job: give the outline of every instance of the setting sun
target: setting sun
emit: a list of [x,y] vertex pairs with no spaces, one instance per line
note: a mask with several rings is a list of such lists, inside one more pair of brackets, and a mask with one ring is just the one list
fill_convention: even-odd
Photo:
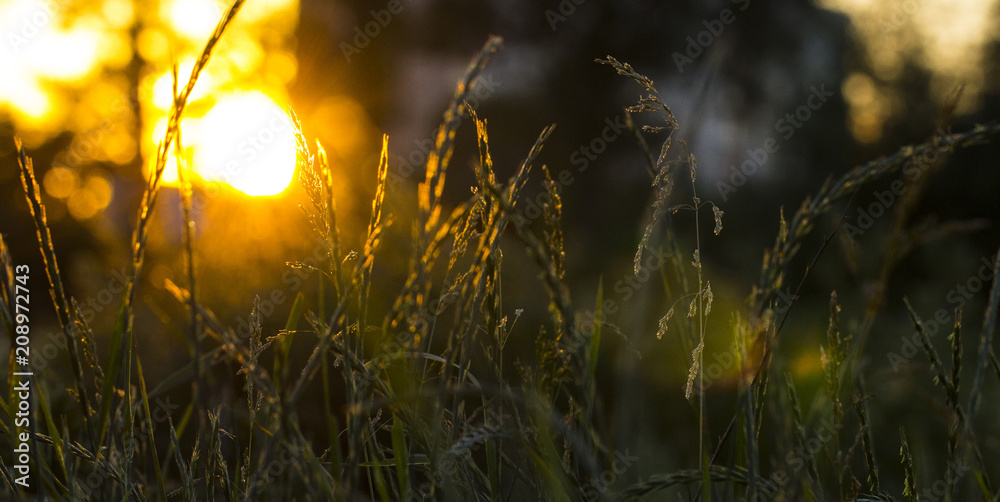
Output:
[[[185,117],[182,121],[182,134],[186,165],[197,177],[206,182],[223,183],[249,196],[270,196],[282,193],[292,181],[296,163],[296,142],[289,116],[272,98],[259,91],[240,91],[221,95],[203,114]],[[162,137],[166,127],[166,117],[161,117],[150,132],[151,143]],[[170,167],[163,174],[163,182],[174,186],[178,181],[176,168]],[[176,166],[176,160],[171,153],[168,166]],[[156,159],[151,156],[146,169],[151,168]]]
[[1000,442],[1000,204],[1000,0],[757,0],[460,2],[451,0],[0,0],[0,351],[0,500],[311,500],[762,501],[999,501]]
[[296,160],[296,144],[290,120],[281,107],[270,98],[260,92],[243,92],[224,97],[201,118],[185,124],[185,145],[191,149],[192,167],[197,174],[206,181],[227,183],[238,190],[252,196],[265,196],[280,194],[292,182]]

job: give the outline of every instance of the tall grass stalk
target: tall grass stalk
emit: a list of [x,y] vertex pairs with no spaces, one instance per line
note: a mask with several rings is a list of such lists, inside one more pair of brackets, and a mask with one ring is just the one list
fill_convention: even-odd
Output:
[[[543,128],[519,164],[495,166],[488,125],[467,103],[487,62],[503,43],[492,36],[472,58],[445,111],[413,203],[400,213],[387,188],[390,168],[389,137],[382,137],[371,207],[360,236],[340,232],[333,172],[321,144],[311,142],[292,111],[306,219],[331,258],[296,296],[279,331],[264,322],[260,297],[247,302],[250,335],[244,340],[204,303],[209,282],[196,272],[191,178],[182,154],[181,120],[195,83],[243,3],[237,0],[225,13],[182,88],[176,74],[168,126],[145,187],[129,249],[130,281],[111,330],[90,325],[63,285],[33,165],[18,141],[18,163],[60,325],[69,337],[74,400],[83,414],[79,422],[66,419],[57,388],[45,379],[38,385],[37,468],[41,495],[57,499],[132,500],[491,500],[680,500],[798,499],[890,500],[895,471],[880,464],[876,441],[883,424],[863,383],[861,352],[876,312],[886,304],[885,291],[865,297],[861,326],[846,321],[852,303],[830,294],[829,317],[814,324],[827,335],[815,349],[824,369],[817,386],[800,380],[778,338],[789,314],[779,317],[776,293],[785,287],[792,262],[820,221],[866,184],[888,177],[916,159],[995,137],[1000,126],[981,126],[958,134],[944,133],[828,180],[786,220],[780,212],[778,235],[764,257],[746,309],[733,315],[733,415],[721,436],[709,429],[724,398],[707,398],[716,377],[707,373],[715,270],[705,260],[702,210],[712,207],[715,235],[722,231],[723,210],[698,195],[698,163],[675,133],[680,124],[650,79],[612,57],[600,60],[642,87],[638,103],[626,109],[626,121],[651,179],[650,217],[637,232],[632,274],[640,275],[646,254],[662,245],[672,257],[659,268],[666,315],[635,314],[641,323],[658,318],[657,339],[673,328],[689,366],[684,394],[697,418],[697,455],[690,437],[691,464],[660,475],[650,471],[674,458],[631,460],[627,445],[614,444],[620,404],[603,378],[617,347],[606,333],[619,333],[629,349],[633,338],[614,326],[604,307],[609,299],[600,276],[593,317],[576,311],[571,290],[573,250],[563,229],[564,195],[542,153],[556,126]],[[190,361],[159,382],[147,382],[133,322],[154,213],[170,151],[176,153],[184,228],[183,286],[167,280],[164,288],[184,309]],[[986,393],[989,367],[1000,377],[1000,366],[992,350],[1000,287],[992,285],[967,402],[960,393],[963,354],[961,314],[956,312],[949,371],[914,308],[905,303],[949,415],[948,458],[954,464],[970,459],[976,473],[967,480],[948,480],[947,497],[959,498],[976,483],[984,499],[994,498],[985,448],[978,447],[974,419]],[[478,151],[471,197],[455,203],[444,197],[448,170],[466,120]],[[880,262],[876,280],[883,285],[900,257],[921,242],[903,240],[914,200],[898,207],[891,246]],[[919,446],[912,450],[901,427],[902,495],[917,501],[917,470],[928,461]],[[388,242],[399,237],[413,244],[405,276],[387,280],[381,272]],[[11,329],[12,264],[6,241],[0,235],[0,322]],[[802,472],[782,481],[774,455],[784,447],[805,449]],[[191,384],[193,400],[179,414],[158,418],[157,400]],[[540,305],[526,305],[504,285],[513,274],[529,278],[540,291]],[[694,211],[693,249],[685,251],[671,219],[677,211]],[[538,179],[546,197],[537,222],[520,216],[533,179]],[[817,415],[833,423],[831,438],[813,450]],[[806,266],[795,295],[839,229],[839,222]],[[691,198],[674,204],[674,187],[687,168]],[[96,334],[111,331],[105,364],[97,357]],[[655,112],[661,125],[638,125],[638,112]],[[857,420],[845,418],[842,399],[853,395]],[[646,135],[665,132],[658,154],[651,152]],[[530,264],[522,270],[510,266],[513,253],[523,253]],[[409,235],[392,224],[412,213]],[[973,226],[934,227],[945,237]],[[0,409],[12,419],[13,387]],[[9,492],[15,492],[8,466],[0,466]],[[853,445],[841,444],[841,427],[857,438]],[[84,486],[89,475],[99,475],[102,486]],[[772,371],[785,376],[774,393]],[[13,421],[5,420],[1,431],[12,435]],[[680,303],[688,315],[672,315]],[[534,352],[515,351],[511,341]]]
[[[66,296],[46,216],[45,208],[42,202],[40,188],[36,179],[32,160],[28,158],[20,140],[15,139],[22,184],[35,225],[40,248],[49,284],[49,291],[56,308],[58,322],[69,343],[69,353],[77,397],[89,440],[94,444],[94,433],[91,421],[92,416],[88,393],[85,389],[83,371],[80,359],[80,353],[77,346],[76,333],[74,321],[71,317],[69,303]],[[13,328],[10,333],[14,333]]]

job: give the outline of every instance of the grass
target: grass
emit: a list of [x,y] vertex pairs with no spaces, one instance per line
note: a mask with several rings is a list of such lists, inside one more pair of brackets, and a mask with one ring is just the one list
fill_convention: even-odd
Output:
[[[200,302],[197,268],[189,185],[181,175],[186,285],[165,284],[188,315],[181,320],[190,361],[160,383],[146,381],[133,322],[148,236],[170,148],[181,148],[180,121],[193,85],[243,2],[237,0],[219,23],[187,83],[178,89],[165,136],[143,197],[131,243],[131,277],[113,328],[90,327],[63,283],[32,162],[18,142],[19,167],[71,365],[72,388],[46,374],[35,380],[33,488],[22,491],[9,464],[2,465],[5,496],[61,500],[524,500],[826,500],[927,500],[938,478],[945,481],[944,500],[998,499],[997,471],[979,446],[997,431],[978,418],[987,386],[997,386],[1000,369],[992,348],[1000,297],[1000,286],[993,282],[979,342],[970,357],[962,343],[961,312],[956,313],[948,364],[940,357],[915,308],[906,304],[948,416],[946,444],[936,446],[966,477],[916,468],[931,464],[910,448],[904,424],[898,438],[876,436],[876,397],[866,390],[864,345],[886,298],[870,295],[861,311],[845,313],[835,291],[830,296],[825,342],[820,347],[824,381],[821,390],[802,395],[781,344],[791,305],[779,305],[778,293],[797,276],[796,294],[835,236],[856,195],[862,186],[890,176],[931,151],[941,156],[997,135],[1000,126],[984,126],[956,134],[941,134],[830,179],[781,225],[745,307],[732,313],[738,386],[731,404],[709,403],[706,378],[709,323],[722,323],[710,284],[715,272],[703,265],[702,213],[711,206],[714,235],[723,231],[724,212],[696,194],[697,163],[674,134],[682,127],[650,79],[612,57],[598,61],[637,83],[643,95],[628,111],[628,123],[646,160],[653,191],[650,219],[638,241],[633,273],[642,273],[643,257],[656,246],[671,250],[675,260],[660,269],[664,308],[628,314],[660,319],[656,337],[686,355],[690,366],[685,394],[698,420],[683,426],[698,433],[696,463],[672,472],[648,473],[646,458],[630,472],[621,471],[630,445],[615,445],[608,424],[618,403],[599,382],[614,332],[630,339],[654,334],[624,333],[605,316],[603,285],[598,283],[593,316],[578,316],[592,301],[573,302],[567,278],[561,195],[539,155],[555,126],[545,127],[509,180],[497,180],[486,121],[465,105],[478,76],[503,41],[491,37],[471,62],[446,112],[417,193],[408,275],[400,285],[378,274],[384,240],[396,217],[387,206],[388,138],[383,139],[369,221],[364,235],[347,237],[340,233],[331,169],[321,145],[312,146],[296,119],[301,182],[308,197],[307,216],[330,258],[317,268],[318,298],[297,294],[282,330],[265,330],[259,298],[251,302],[249,336],[242,337]],[[479,153],[470,199],[448,208],[442,198],[460,123],[472,116]],[[536,277],[546,296],[548,319],[532,326],[502,287],[512,273]],[[878,278],[884,285],[893,267],[915,246],[908,221],[913,203],[899,203]],[[13,261],[0,237],[0,312],[6,332],[13,333]],[[532,178],[541,178],[548,196],[540,222],[518,225],[519,202]],[[0,426],[6,438],[22,431],[15,425],[14,364],[10,364]],[[192,400],[162,421],[155,400],[181,386],[191,386]],[[213,367],[241,374],[243,394],[213,394]],[[686,250],[673,229],[675,221],[690,214],[695,228],[694,249]],[[504,253],[526,253],[535,270],[504,268]],[[636,128],[633,114],[655,114],[665,126]],[[811,238],[824,217],[838,222],[817,246]],[[387,309],[372,300],[372,290],[398,291]],[[876,442],[899,444],[899,458],[879,456]],[[809,248],[813,260],[803,269],[792,267],[794,257]],[[970,390],[960,387],[963,363],[972,359]],[[961,229],[946,226],[924,229],[943,239]],[[529,358],[512,350],[511,342],[535,344]],[[690,183],[690,200],[676,201],[675,186]],[[323,417],[319,430],[304,429],[304,415]],[[293,357],[294,348],[309,350],[305,361]],[[658,155],[648,148],[650,140],[663,141]],[[68,399],[80,415],[56,406]],[[844,314],[862,321],[841,327]],[[108,340],[108,351],[98,352],[96,340]],[[348,249],[356,236],[363,244],[359,251]],[[830,436],[814,449],[816,435]]]

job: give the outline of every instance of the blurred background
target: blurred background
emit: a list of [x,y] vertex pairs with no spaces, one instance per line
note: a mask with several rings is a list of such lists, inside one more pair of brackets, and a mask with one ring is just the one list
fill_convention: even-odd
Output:
[[[436,129],[466,66],[491,33],[506,40],[478,81],[473,106],[489,124],[494,165],[503,179],[512,174],[544,126],[559,124],[540,157],[554,175],[569,169],[571,181],[563,184],[568,279],[576,309],[592,310],[598,281],[622,309],[610,318],[622,331],[600,367],[614,444],[633,447],[650,473],[690,466],[698,410],[682,399],[690,356],[673,341],[655,339],[657,321],[673,303],[657,284],[631,281],[632,257],[649,215],[651,180],[634,137],[622,129],[623,107],[634,104],[642,88],[593,60],[611,55],[650,77],[681,125],[676,135],[699,160],[698,195],[725,211],[723,231],[716,238],[708,212],[702,214],[703,259],[716,299],[710,345],[722,351],[759,273],[762,251],[773,242],[782,206],[788,216],[827,178],[933,135],[949,97],[964,86],[948,125],[955,133],[1000,118],[1000,2],[992,0],[649,1],[575,0],[391,0],[387,1],[249,0],[198,83],[182,126],[185,159],[195,177],[196,262],[202,302],[234,328],[246,319],[255,293],[274,304],[264,323],[272,329],[282,326],[295,292],[316,290],[316,278],[285,263],[320,259],[300,204],[307,202],[295,174],[295,145],[287,109],[294,109],[308,138],[317,138],[328,154],[341,191],[335,195],[346,247],[359,249],[370,206],[382,133],[389,135],[390,173],[399,181],[389,196],[397,235],[404,236]],[[170,108],[174,64],[183,83],[227,4],[211,0],[1,0],[0,22],[0,228],[17,262],[40,265],[37,243],[17,174],[13,135],[23,139],[40,179],[67,290],[91,312],[95,331],[107,333],[122,295],[113,282],[126,271],[136,210]],[[998,145],[989,144],[958,152],[934,177],[913,219],[976,220],[974,230],[923,245],[905,256],[888,282],[887,305],[863,351],[871,364],[864,370],[880,405],[873,418],[892,437],[901,422],[925,431],[927,449],[946,437],[945,416],[919,414],[939,398],[921,359],[893,369],[887,358],[911,332],[901,301],[905,294],[925,316],[958,306],[950,292],[970,279],[1000,244]],[[789,370],[801,379],[807,403],[822,381],[818,345],[825,334],[830,290],[841,294],[845,334],[859,323],[891,218],[879,219],[853,241],[835,240],[805,284],[801,302],[785,329]],[[174,168],[168,168],[151,238],[136,323],[141,351],[156,352],[164,363],[148,369],[150,381],[185,362],[183,308],[163,288],[167,280],[184,285],[181,215]],[[476,151],[474,126],[462,125],[445,198],[453,204],[468,197]],[[528,320],[544,318],[546,304],[533,274],[519,274],[504,286],[511,308],[524,308]],[[978,338],[986,286],[963,297],[970,348]],[[380,264],[388,278],[405,275],[409,249],[403,236]],[[854,225],[887,185],[862,188],[844,221]],[[789,276],[793,286],[837,217],[820,226]],[[696,231],[689,213],[678,213],[674,228],[690,253]],[[532,264],[514,245],[504,256],[514,269]],[[899,450],[894,438],[877,445],[888,458]],[[543,190],[537,172],[526,193],[530,200]],[[988,457],[1000,454],[995,433],[983,449]],[[663,125],[662,117],[639,115],[639,124]],[[655,152],[664,136],[646,136]],[[391,303],[395,289],[375,293]],[[730,399],[718,399],[719,410],[731,410]],[[524,330],[526,352],[536,331]],[[691,195],[685,185],[675,200]]]

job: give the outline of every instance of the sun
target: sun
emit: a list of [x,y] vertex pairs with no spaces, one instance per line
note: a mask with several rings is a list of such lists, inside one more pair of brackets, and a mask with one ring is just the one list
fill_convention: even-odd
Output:
[[296,163],[296,141],[290,120],[286,112],[274,101],[263,93],[250,91],[230,94],[223,97],[202,117],[188,125],[185,119],[182,129],[185,145],[191,148],[192,170],[207,182],[224,182],[249,196],[270,196],[280,194],[290,185],[294,175]]

